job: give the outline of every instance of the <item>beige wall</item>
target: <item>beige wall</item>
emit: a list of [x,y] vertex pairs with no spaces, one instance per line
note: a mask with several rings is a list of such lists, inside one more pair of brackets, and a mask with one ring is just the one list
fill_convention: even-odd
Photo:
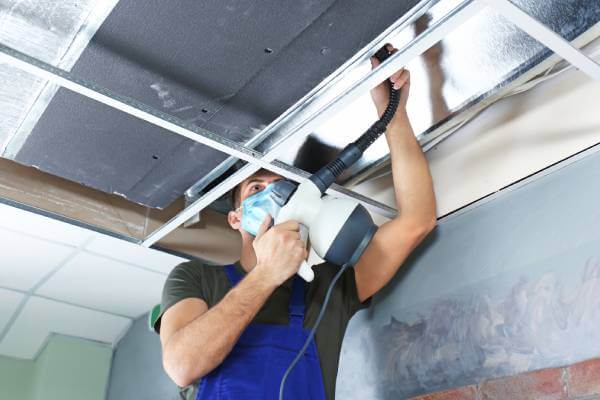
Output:
[[[575,70],[571,70],[541,84],[528,92],[506,98],[494,104],[448,138],[427,152],[434,183],[438,204],[438,215],[442,216],[557,162],[600,141],[600,83]],[[391,177],[387,176],[373,181],[363,183],[354,188],[359,192],[390,205],[394,205]]]

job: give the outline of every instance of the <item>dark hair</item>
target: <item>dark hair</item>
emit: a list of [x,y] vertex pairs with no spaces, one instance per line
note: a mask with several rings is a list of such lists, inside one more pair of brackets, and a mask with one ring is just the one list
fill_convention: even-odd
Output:
[[[231,209],[234,210],[239,207],[240,198],[241,182],[232,189],[227,194],[222,197],[228,200],[230,204]],[[238,160],[213,183],[213,187],[242,168],[246,164],[244,161]]]
[[[249,179],[249,177],[244,180],[236,185],[229,193],[229,200],[231,204],[233,210],[237,209],[240,206],[241,202],[241,192],[242,184]],[[268,171],[268,170],[264,168],[260,168],[259,170],[253,173],[250,177],[251,177],[259,173],[263,173],[265,171],[269,172]]]
[[233,210],[236,210],[239,206],[240,203],[241,187],[242,182],[239,182],[230,192],[230,200],[232,207]]

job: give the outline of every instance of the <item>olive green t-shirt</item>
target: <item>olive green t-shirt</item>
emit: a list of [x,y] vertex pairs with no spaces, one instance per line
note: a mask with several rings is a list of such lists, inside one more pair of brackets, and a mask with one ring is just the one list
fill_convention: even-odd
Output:
[[[315,334],[315,340],[320,361],[326,395],[328,399],[334,399],[337,371],[342,342],[348,322],[355,312],[369,305],[368,301],[361,303],[358,297],[353,269],[349,268],[342,275],[334,287],[330,300],[322,320]],[[187,298],[199,298],[204,300],[210,308],[219,302],[231,288],[229,281],[223,267],[203,264],[197,261],[190,261],[179,265],[172,270],[167,279],[162,293],[161,314],[178,302]],[[304,323],[305,328],[310,329],[315,322],[329,285],[340,267],[325,263],[314,267],[315,279],[307,285],[305,303],[306,307]],[[291,278],[275,290],[255,317],[254,322],[273,324],[287,324],[289,299],[291,292]],[[243,277],[246,273],[237,262],[234,267]],[[155,325],[155,330],[160,331],[160,316]]]

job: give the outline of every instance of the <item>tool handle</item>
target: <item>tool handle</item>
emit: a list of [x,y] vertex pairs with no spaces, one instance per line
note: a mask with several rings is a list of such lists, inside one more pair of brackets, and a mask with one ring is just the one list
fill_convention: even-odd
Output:
[[299,269],[297,274],[305,280],[305,281],[310,282],[314,279],[314,272],[311,267],[306,261],[302,261],[302,262]]
[[[305,280],[305,281],[310,282],[314,279],[314,273],[311,267],[305,259],[301,264],[297,274]],[[308,228],[304,225],[300,223],[300,233],[301,239],[306,247],[307,242],[308,238]]]

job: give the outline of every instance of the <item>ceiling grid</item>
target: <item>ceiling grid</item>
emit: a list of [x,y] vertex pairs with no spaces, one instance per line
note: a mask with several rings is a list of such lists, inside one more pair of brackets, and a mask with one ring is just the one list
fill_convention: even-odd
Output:
[[[0,354],[27,359],[34,358],[50,333],[59,333],[97,340],[114,345],[129,327],[132,320],[143,314],[160,301],[160,289],[170,270],[184,259],[108,236],[33,213],[0,204],[0,236],[6,246],[0,266],[0,297],[3,301],[0,307]],[[49,252],[42,247],[46,243],[61,251],[53,262]],[[32,268],[38,259],[48,263],[48,268],[40,269]],[[33,334],[29,332],[32,326],[36,327]],[[32,254],[37,256],[26,258],[25,254]]]
[[[331,33],[341,18],[361,18],[371,12],[385,20],[392,22],[396,19],[395,23],[384,25],[389,27],[355,55],[351,60],[328,77],[310,93],[299,101],[282,116],[287,118],[291,115],[293,123],[281,126],[279,119],[252,137],[249,141],[245,141],[247,146],[268,137],[268,142],[281,144],[283,139],[292,137],[296,139],[307,137],[324,121],[353,101],[396,69],[404,65],[447,36],[456,29],[475,19],[480,24],[490,18],[488,13],[481,17],[480,8],[485,7],[502,10],[506,14],[506,2],[493,2],[466,0],[424,1],[410,3],[411,8],[404,9],[399,19],[385,7],[393,7],[392,3],[381,3],[381,7],[374,10],[372,6],[357,3],[352,7],[345,7],[345,11],[340,11],[338,2],[323,3],[317,7],[304,5],[301,11],[302,17],[292,21],[294,26],[281,37],[276,39],[281,41],[281,46],[264,47],[263,57],[248,57],[247,61],[251,67],[245,71],[244,80],[236,75],[229,74],[229,78],[234,77],[237,83],[225,80],[224,83],[238,87],[239,91],[223,90],[214,90],[214,94],[219,93],[219,99],[223,93],[234,93],[237,98],[250,81],[255,80],[262,82],[263,87],[259,97],[265,101],[278,96],[270,91],[280,78],[269,75],[274,67],[289,57],[295,57],[294,45],[300,46],[305,50],[316,43],[309,44],[301,37],[315,35],[326,27],[326,31]],[[130,85],[131,80],[118,74],[130,71],[131,63],[144,62],[139,67],[138,81],[146,73],[164,72],[168,78],[168,67],[175,61],[174,57],[195,58],[202,52],[177,52],[173,55],[171,49],[161,54],[158,42],[155,47],[147,47],[145,42],[136,42],[156,33],[152,30],[159,26],[167,26],[174,30],[168,34],[177,38],[178,48],[192,48],[194,38],[203,37],[205,41],[214,41],[218,37],[219,43],[204,43],[202,49],[209,49],[214,45],[223,45],[225,49],[232,50],[243,37],[238,34],[252,32],[257,35],[252,45],[252,51],[261,50],[261,46],[273,39],[272,32],[268,34],[259,26],[264,16],[251,2],[242,4],[220,4],[214,9],[212,4],[197,10],[191,2],[187,11],[192,14],[199,13],[204,18],[214,14],[214,20],[218,24],[232,19],[241,18],[239,26],[232,27],[233,31],[223,30],[223,36],[215,35],[208,38],[202,31],[195,32],[196,27],[181,28],[172,25],[173,20],[154,20],[153,8],[146,9],[148,20],[154,21],[156,26],[152,27],[145,25],[143,31],[133,29],[132,18],[139,18],[135,3],[125,0],[121,0],[90,42],[89,51],[83,53],[75,71],[86,76],[93,76],[113,88],[120,81],[127,94],[138,96],[138,89]],[[225,135],[218,130],[218,134],[197,127],[204,126],[213,129],[205,122],[213,120],[214,114],[208,109],[202,107],[202,112],[208,115],[194,126],[176,110],[186,109],[192,106],[181,103],[181,96],[177,97],[166,84],[154,82],[150,86],[152,92],[158,94],[159,104],[152,100],[148,106],[143,102],[123,97],[85,80],[79,79],[65,71],[58,69],[39,60],[13,50],[3,45],[3,53],[6,61],[10,62],[31,73],[39,75],[42,79],[50,79],[63,86],[84,95],[156,125],[169,132],[165,135],[150,135],[147,127],[140,145],[150,140],[155,146],[169,148],[162,140],[177,134],[205,146],[212,147],[220,152],[233,155],[254,164],[246,167],[242,173],[236,175],[235,179],[242,179],[258,167],[266,167],[292,179],[301,180],[307,176],[302,171],[288,165],[272,162],[277,157],[282,156],[282,151],[277,151],[278,145],[267,147],[268,150],[261,153],[240,144],[236,135]],[[411,39],[387,62],[375,71],[354,71],[349,67],[363,64],[374,49],[397,33],[410,25],[426,12],[435,18]],[[225,54],[224,59],[216,58],[202,59],[200,63],[179,63],[178,66],[183,70],[169,72],[179,84],[186,83],[187,87],[197,89],[203,86],[196,75],[191,74],[190,65],[197,69],[207,68],[208,75],[212,78],[212,82],[220,82],[222,73],[232,67],[228,61],[223,64],[223,60],[228,60]],[[231,180],[227,184],[218,186],[218,192],[209,193],[209,196],[195,203],[178,217],[142,241],[147,247],[161,238],[181,223],[184,217],[207,206],[218,194],[230,189],[237,181]],[[389,218],[395,214],[395,210],[346,190],[345,194],[338,186],[331,191],[336,195],[355,197],[371,210],[378,211]],[[329,93],[323,84],[338,79],[343,75],[352,77],[349,81]],[[99,146],[114,146],[108,135],[103,142],[95,137],[90,139],[95,145],[93,152],[97,152]],[[552,13],[560,12],[557,5],[547,4],[548,14],[541,14],[545,21],[552,21]],[[593,7],[580,16],[589,25],[588,20],[593,21],[599,7]],[[357,39],[361,45],[365,37],[373,37],[372,32],[382,28],[368,27],[369,35],[362,31],[357,32]],[[119,168],[108,166],[97,170],[125,178],[125,174],[119,173]],[[172,14],[168,16],[184,22],[185,15],[181,12],[185,7],[170,10]],[[178,160],[178,169],[182,169],[185,163],[192,162],[195,156],[190,149],[190,154]],[[521,0],[519,3],[529,10],[539,8],[538,1],[527,2]],[[571,11],[587,6],[586,0],[581,0],[569,5]],[[117,191],[119,184],[109,183],[110,191],[128,197],[125,191]],[[57,108],[68,109],[66,102],[61,106],[60,95],[52,102]],[[60,128],[53,131],[65,131],[69,129],[64,125],[69,119],[59,118]],[[231,97],[225,96],[226,100],[219,103],[221,106],[239,104],[231,101]],[[265,73],[272,77],[271,81],[261,81],[259,75]],[[113,56],[126,61],[122,71],[117,64],[121,61],[115,61]],[[506,17],[519,26],[519,18],[514,18],[514,12]],[[170,179],[176,176],[165,169],[161,174]],[[573,35],[581,33],[582,26],[579,30],[567,31],[562,34]],[[78,173],[86,174],[85,168],[67,168]],[[108,152],[112,163],[119,152],[112,151]],[[164,194],[163,185],[155,182],[153,186]],[[151,156],[162,164],[165,160],[159,159],[158,150]],[[129,154],[126,158],[138,166],[146,162],[136,162]],[[106,68],[99,71],[91,67],[100,63]],[[101,124],[112,123],[113,118],[102,118]],[[91,105],[96,103],[79,98],[78,102]],[[521,11],[530,23],[536,22],[532,17]],[[77,126],[89,126],[89,121],[79,121]],[[54,143],[47,143],[40,148],[45,151]],[[145,191],[137,181],[132,187]],[[547,53],[536,54],[534,58],[547,57]],[[274,8],[276,15],[285,19],[288,10],[279,16]],[[109,125],[102,128],[106,132],[113,130]],[[285,92],[297,90],[290,85]],[[122,118],[126,115],[118,113],[112,115]],[[143,172],[144,179],[150,176],[148,172]],[[245,54],[248,48],[237,49]],[[55,113],[55,111],[46,111],[45,115]],[[277,132],[273,132],[273,126],[278,126]],[[153,108],[155,103],[162,112]],[[332,63],[323,58],[320,62]],[[224,10],[230,13],[226,16],[222,14]],[[587,70],[594,70],[593,63]],[[345,41],[352,40],[346,34]],[[45,160],[53,164],[57,160]],[[221,32],[219,27],[212,33]],[[117,36],[129,32],[125,37]],[[277,137],[279,142],[273,141],[273,137]],[[518,7],[512,5],[513,12]],[[114,50],[114,55],[106,51]],[[79,115],[82,113],[76,112],[70,114]],[[218,65],[223,71],[215,69]],[[329,52],[323,52],[324,47],[320,50],[322,54]],[[157,2],[157,7],[164,6]],[[576,52],[578,50],[566,47]],[[44,135],[46,141],[49,135]],[[151,167],[152,172],[157,168]],[[302,3],[295,4],[294,8]],[[529,40],[523,43],[530,44]],[[129,173],[132,168],[127,168]],[[173,112],[175,116],[168,114]]]

